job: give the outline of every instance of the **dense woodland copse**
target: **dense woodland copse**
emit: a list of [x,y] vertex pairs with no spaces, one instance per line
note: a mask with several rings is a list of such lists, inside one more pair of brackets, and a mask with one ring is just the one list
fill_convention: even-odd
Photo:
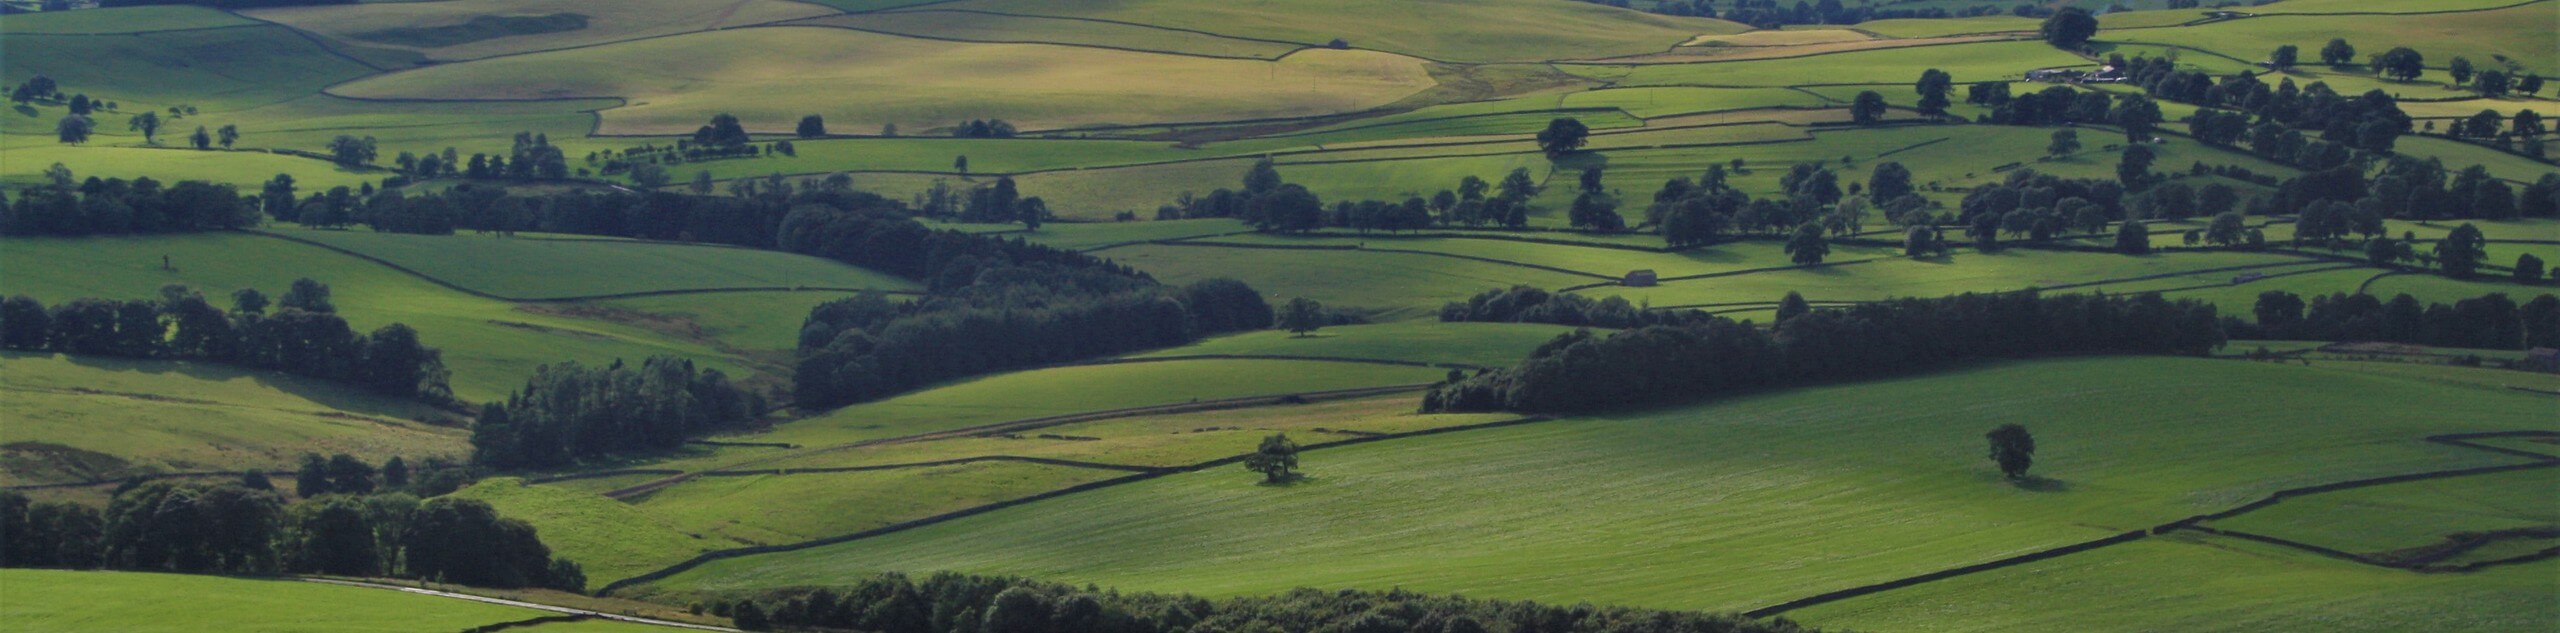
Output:
[[195,232],[235,228],[256,224],[260,204],[256,198],[240,195],[233,186],[188,180],[166,185],[147,177],[130,180],[90,178],[76,182],[71,171],[58,163],[49,168],[44,182],[20,191],[15,201],[0,197],[0,236],[76,236]]
[[1684,325],[1652,326],[1600,335],[1581,329],[1543,344],[1518,365],[1435,386],[1425,397],[1423,411],[1512,411],[1560,413],[1698,399],[1756,389],[1902,373],[1969,360],[2097,353],[2201,355],[2225,341],[2211,304],[2164,300],[2155,295],[2116,297],[2017,293],[2001,295],[1968,294],[1938,299],[1903,299],[1790,315],[1768,329],[1720,318]]
[[248,484],[156,481],[121,488],[103,512],[71,501],[34,503],[15,491],[0,491],[0,566],[239,574],[294,573],[399,577],[499,588],[538,587],[582,591],[586,578],[577,563],[553,557],[530,523],[499,517],[492,507],[479,500],[440,497],[423,501],[405,492],[364,495],[328,494],[288,503],[259,476]]
[[440,350],[424,345],[415,329],[396,322],[360,336],[335,310],[327,285],[301,278],[278,302],[270,314],[267,296],[251,288],[235,292],[230,311],[215,307],[200,293],[179,284],[164,287],[158,300],[79,299],[49,307],[23,294],[0,300],[0,348],[143,359],[168,359],[219,362],[355,384],[381,394],[443,404],[453,402]]
[[2308,302],[2291,292],[2270,291],[2260,294],[2253,308],[2254,323],[2227,317],[2225,327],[2233,338],[2250,338],[2327,341],[2377,341],[2457,348],[2507,350],[2560,347],[2560,297],[2540,293],[2522,304],[2499,292],[2449,303],[2423,303],[2407,293],[2384,300],[2369,294],[2314,295]]
[[1509,288],[1489,290],[1478,294],[1465,301],[1446,303],[1438,314],[1441,322],[1539,323],[1621,329],[1647,326],[1701,323],[1716,317],[1694,310],[1646,310],[1616,295],[1596,300],[1579,294],[1553,293],[1527,285],[1516,285]]
[[731,383],[721,371],[696,368],[691,360],[674,357],[653,357],[634,367],[618,361],[603,367],[587,367],[573,361],[540,367],[526,385],[503,401],[484,404],[472,431],[473,463],[490,469],[557,468],[620,453],[670,450],[691,438],[713,432],[745,428],[766,413],[763,398]]
[[1783,619],[1757,620],[1729,615],[1590,605],[1556,606],[1530,602],[1476,599],[1399,590],[1381,591],[1301,589],[1278,595],[1214,600],[1185,595],[1109,591],[1017,578],[938,573],[918,579],[890,572],[843,587],[787,589],[711,598],[696,608],[730,618],[739,628],[751,631],[790,630],[850,630],[896,632],[948,631],[962,633],[1277,633],[1288,631],[1327,633],[1790,633],[1814,631]]

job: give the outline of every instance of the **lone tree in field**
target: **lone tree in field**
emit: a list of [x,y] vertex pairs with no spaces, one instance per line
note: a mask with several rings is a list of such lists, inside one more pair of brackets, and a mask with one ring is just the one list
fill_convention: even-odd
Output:
[[2014,424],[2005,424],[1986,434],[1989,445],[1988,457],[1996,463],[2006,477],[2013,480],[2022,479],[2031,467],[2035,450],[2035,442],[2029,431],[2022,426]]
[[217,130],[217,134],[218,144],[227,149],[233,147],[240,137],[240,133],[236,125],[230,124],[225,124]]
[[1915,85],[1915,90],[1920,96],[1916,108],[1923,114],[1934,118],[1945,115],[1952,90],[1952,76],[1936,67],[1924,71]]
[[1567,117],[1553,119],[1546,129],[1537,134],[1536,139],[1542,150],[1551,158],[1559,157],[1577,150],[1586,143],[1589,132],[1588,127],[1577,119]]
[[1301,337],[1316,331],[1324,325],[1325,319],[1323,305],[1312,299],[1300,297],[1293,299],[1284,306],[1277,318],[1278,325],[1295,335]]
[[802,138],[815,138],[822,137],[827,134],[823,118],[817,114],[810,114],[804,116],[799,122],[796,129],[796,135]]
[[2288,44],[2276,47],[2271,53],[2268,63],[2271,67],[2281,70],[2295,66],[2299,63],[2299,48],[2294,45]]
[[1820,264],[1829,253],[1830,249],[1824,237],[1824,228],[1817,223],[1808,222],[1798,228],[1784,245],[1784,251],[1789,254],[1792,262],[1799,265]]
[[2041,36],[2052,46],[2068,50],[2079,50],[2097,33],[2099,26],[2097,19],[2086,10],[2075,7],[2066,7],[2044,21],[2040,29]]
[[2346,66],[2353,62],[2356,51],[2355,47],[2342,38],[2333,38],[2320,50],[2320,57],[2323,63],[2334,68]]
[[1882,121],[1887,111],[1887,104],[1883,96],[1878,92],[1870,90],[1860,92],[1855,96],[1851,110],[1854,123],[1860,125],[1873,125]]
[[2148,228],[2140,220],[2128,220],[2120,225],[2114,239],[2114,250],[2122,254],[2133,255],[2148,254],[2151,250]]
[[162,122],[156,112],[147,111],[130,117],[128,124],[129,130],[138,131],[142,133],[147,144],[157,144],[156,135],[161,126]]
[[2080,150],[2081,143],[2075,130],[2066,128],[2053,132],[2047,149],[2048,155],[2058,157]]
[[94,130],[94,123],[89,117],[77,114],[70,114],[61,118],[57,124],[58,139],[60,143],[76,145],[87,142]]
[[2438,243],[2432,253],[2443,274],[2459,279],[2471,278],[2486,260],[2484,233],[2471,223],[2465,223],[2450,232],[2447,237]]
[[190,143],[195,149],[202,150],[209,149],[213,142],[212,136],[206,127],[198,126],[190,137]]
[[1284,483],[1297,477],[1299,445],[1282,433],[1266,437],[1254,452],[1245,458],[1244,464],[1247,469],[1265,475],[1265,483]]
[[2412,81],[2423,75],[2425,69],[2423,55],[2413,49],[2406,47],[2395,47],[2375,58],[2375,69],[2380,75],[2404,82]]

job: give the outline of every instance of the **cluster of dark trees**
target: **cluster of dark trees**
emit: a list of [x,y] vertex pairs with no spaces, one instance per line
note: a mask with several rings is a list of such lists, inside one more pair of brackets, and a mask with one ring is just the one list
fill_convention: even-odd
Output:
[[1017,131],[1014,125],[1001,119],[992,119],[978,120],[974,119],[954,126],[951,131],[952,136],[963,138],[1012,138]]
[[[2301,132],[2317,133],[2319,140],[2352,149],[2389,152],[2399,136],[2411,130],[2411,118],[2397,106],[2396,99],[2378,88],[2357,96],[2340,95],[2322,81],[2298,88],[2289,77],[2271,86],[2249,72],[2217,78],[2204,72],[2179,70],[2173,59],[2138,57],[2120,62],[2128,81],[2145,89],[2151,96],[2225,111],[2192,126],[2200,141],[2227,146],[2246,138],[2257,152],[2272,157],[2297,155],[2310,141]],[[2255,124],[2235,115],[2255,117]]]
[[289,506],[277,492],[228,483],[214,484],[161,480],[120,489],[104,512],[72,502],[33,503],[15,491],[0,491],[0,566],[228,574],[295,573],[399,577],[498,588],[541,587],[583,592],[585,575],[575,562],[553,558],[530,524],[500,517],[483,501],[446,497],[424,500],[405,493],[369,495],[334,494],[306,498]]
[[1979,122],[2005,125],[2036,126],[2084,123],[2121,125],[2132,131],[2148,132],[2163,118],[2156,104],[2138,94],[2118,99],[2104,92],[2078,90],[2062,85],[2049,86],[2039,91],[2013,95],[2007,82],[1983,82],[1969,85],[1966,96],[1967,103],[1990,107],[1992,112],[1979,116]]
[[1711,317],[1702,312],[1687,310],[1646,310],[1632,304],[1622,297],[1613,295],[1604,299],[1594,300],[1582,295],[1553,293],[1527,285],[1518,285],[1507,289],[1488,290],[1465,301],[1446,303],[1439,313],[1442,322],[1541,323],[1621,329],[1647,326],[1688,324],[1701,322]]
[[[1529,201],[1544,189],[1525,167],[1508,173],[1498,185],[1473,176],[1465,177],[1454,190],[1443,190],[1427,199],[1416,195],[1401,202],[1374,200],[1337,202],[1328,207],[1320,197],[1300,185],[1286,182],[1268,157],[1249,167],[1240,189],[1219,188],[1205,195],[1181,194],[1175,202],[1158,208],[1156,219],[1223,217],[1239,218],[1263,231],[1299,232],[1331,226],[1361,230],[1401,231],[1426,229],[1436,224],[1478,226],[1492,224],[1515,228],[1527,226]],[[1587,220],[1593,208],[1583,208]],[[1586,177],[1596,182],[1597,172]]]
[[2075,354],[2204,354],[2226,340],[2210,303],[2165,300],[2155,295],[2120,297],[2012,293],[1887,301],[1791,314],[1767,329],[1718,317],[1681,325],[1652,326],[1599,335],[1582,329],[1543,344],[1518,365],[1435,386],[1424,399],[1424,411],[1478,411],[1571,412],[1703,398],[1749,390],[1894,374],[1971,360]]
[[1095,267],[1080,268],[1050,263],[1012,264],[986,261],[972,283],[899,306],[869,294],[819,305],[808,317],[801,334],[795,384],[797,405],[806,408],[833,406],[877,398],[952,378],[1186,343],[1206,334],[1268,328],[1275,318],[1269,304],[1249,286],[1232,280],[1212,279],[1177,288]]
[[[332,494],[367,495],[382,492],[406,492],[423,497],[441,496],[459,489],[473,481],[468,466],[439,456],[430,456],[413,468],[404,457],[392,456],[378,468],[357,457],[342,453],[324,457],[316,453],[305,453],[295,473],[295,496],[309,498]],[[273,482],[261,471],[244,472],[241,485],[256,490],[276,490]]]
[[[1778,0],[1733,0],[1726,9],[1719,10],[1712,0],[1663,0],[1654,4],[1649,10],[1658,14],[1696,17],[1719,18],[1767,29],[1775,29],[1787,25],[1827,24],[1840,25],[1887,19],[1934,19],[1975,17],[2006,14],[2024,17],[2043,17],[2053,14],[2052,7],[2036,4],[2021,4],[2005,7],[1991,3],[1952,8],[1941,6],[1910,8],[1891,7],[1891,3],[1860,3],[1854,7],[1848,6],[1841,0],[1797,1],[1783,6]],[[1584,0],[1624,8],[1631,6],[1627,0]]]
[[2377,341],[2461,348],[2510,350],[2560,346],[2560,299],[2549,293],[2536,296],[2520,306],[2503,292],[2459,300],[2452,304],[2426,303],[2402,293],[2386,301],[2369,294],[2314,295],[2307,304],[2302,297],[2286,291],[2262,292],[2254,306],[2254,323],[2229,318],[2224,326],[2236,338],[2338,341]]
[[1183,631],[1311,631],[1333,633],[1490,633],[1799,633],[1813,631],[1783,619],[1755,620],[1729,615],[1584,605],[1568,606],[1430,595],[1407,591],[1295,590],[1281,595],[1210,600],[1193,596],[1109,591],[1018,578],[964,575],[945,572],[917,579],[901,574],[882,574],[842,587],[786,589],[716,598],[696,608],[732,619],[738,628],[753,631],[784,630],[942,631],[969,633],[1175,633]]
[[2420,159],[2394,155],[2369,177],[2355,164],[2308,172],[2280,183],[2275,194],[2264,198],[2264,208],[2252,208],[2253,213],[2288,214],[2305,213],[2321,202],[2340,203],[2365,220],[2349,223],[2355,226],[2377,226],[2381,217],[2413,220],[2476,219],[2501,220],[2519,217],[2560,217],[2560,174],[2547,174],[2519,190],[2477,165],[2450,173],[2437,158]]
[[66,236],[193,232],[228,229],[255,224],[259,205],[256,199],[240,195],[233,186],[189,180],[167,185],[146,177],[132,180],[89,178],[74,184],[71,172],[59,164],[53,165],[43,183],[21,190],[14,201],[0,194],[0,236]]
[[674,449],[693,436],[746,427],[765,414],[763,398],[734,384],[719,370],[697,369],[690,360],[676,357],[653,357],[634,367],[618,361],[603,367],[587,367],[573,361],[542,366],[523,388],[502,402],[485,403],[474,426],[471,440],[474,464],[493,469],[556,468],[614,454]]
[[923,211],[927,216],[950,217],[963,222],[982,223],[1022,223],[1034,230],[1051,215],[1042,198],[1022,196],[1012,178],[1004,176],[989,184],[971,188],[963,192],[955,192],[940,183],[934,188],[927,191]]
[[451,395],[439,351],[421,343],[415,330],[403,324],[386,325],[367,335],[358,335],[331,307],[326,286],[306,279],[298,280],[270,314],[266,297],[252,288],[236,292],[229,312],[211,305],[201,294],[178,284],[163,287],[160,300],[78,299],[48,308],[36,299],[20,294],[0,302],[0,348],[133,358],[160,358],[220,362],[352,383],[382,394],[439,403],[451,402]]
[[1645,211],[1644,224],[1654,226],[1670,246],[1682,246],[1714,242],[1729,234],[1776,234],[1811,226],[1838,235],[1861,230],[1869,207],[1883,207],[1889,215],[1898,215],[1924,208],[1928,202],[1912,193],[1909,171],[1898,162],[1878,162],[1865,189],[1843,191],[1837,173],[1820,163],[1798,163],[1780,178],[1781,196],[1756,199],[1728,184],[1729,173],[1725,164],[1711,164],[1696,181],[1678,176],[1656,190],[1652,203]]

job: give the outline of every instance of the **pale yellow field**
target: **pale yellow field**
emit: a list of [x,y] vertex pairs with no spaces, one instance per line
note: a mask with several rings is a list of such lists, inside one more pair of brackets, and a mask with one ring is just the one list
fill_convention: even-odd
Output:
[[619,96],[631,104],[603,112],[603,134],[688,133],[719,112],[735,113],[751,131],[787,131],[803,114],[819,113],[840,130],[876,129],[888,122],[917,134],[968,119],[1002,118],[1026,130],[1101,124],[1284,117],[1361,110],[1399,100],[1433,85],[1421,59],[1371,51],[1307,50],[1274,62],[1216,59],[1041,44],[977,44],[942,42],[822,27],[775,27],[719,31],[444,65],[368,78],[332,89],[343,96],[382,98],[485,98],[526,99]]

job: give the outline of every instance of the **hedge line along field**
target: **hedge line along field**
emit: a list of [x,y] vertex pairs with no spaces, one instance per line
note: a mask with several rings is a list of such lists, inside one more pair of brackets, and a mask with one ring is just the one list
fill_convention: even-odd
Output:
[[0,445],[0,474],[8,485],[103,481],[150,473],[291,469],[302,453],[349,453],[375,464],[396,455],[414,461],[427,456],[461,457],[468,452],[462,427],[428,423],[451,417],[417,403],[379,397],[345,385],[287,375],[249,371],[222,365],[7,352],[0,355],[0,406],[10,411],[6,445]]
[[259,579],[175,574],[9,569],[0,569],[0,584],[7,585],[10,599],[0,602],[0,615],[13,629],[35,631],[123,631],[135,633],[205,633],[398,632],[428,630],[457,630],[552,615],[545,611],[377,589],[330,585],[287,579]]
[[787,288],[857,289],[908,292],[922,287],[911,280],[811,256],[740,247],[565,238],[533,238],[464,234],[441,236],[382,233],[363,230],[289,229],[268,229],[276,234],[364,254],[473,291],[514,299],[544,299],[655,292]]
[[[1133,589],[1184,590],[1216,596],[1266,593],[1296,586],[1391,587],[1475,596],[1709,609],[1742,609],[2111,535],[2242,504],[2272,490],[2361,477],[2512,462],[2514,458],[2423,442],[2424,435],[2462,430],[2551,428],[2543,397],[2490,386],[2458,387],[2322,364],[2309,367],[2186,359],[2126,358],[2004,363],[1932,375],[1774,393],[1699,406],[1582,418],[1317,451],[1300,458],[1312,480],[1282,488],[1259,487],[1247,473],[1223,470],[1173,476],[1054,499],[894,534],[808,550],[718,561],[655,584],[664,590],[719,589],[835,582],[883,569],[1009,573]],[[2037,481],[2012,486],[1979,457],[1981,429],[2004,422],[2033,423],[2041,446]]]
[[1263,437],[1286,432],[1301,443],[1328,442],[1374,434],[1403,433],[1516,419],[1516,415],[1499,413],[1423,414],[1414,412],[1414,397],[1406,393],[1381,396],[1111,418],[1015,432],[864,446],[838,451],[816,452],[757,466],[757,470],[782,469],[796,473],[808,469],[871,467],[1002,456],[1075,461],[1101,467],[1178,468],[1252,452]]
[[2179,45],[2252,62],[2258,61],[2277,46],[2289,44],[2313,52],[2333,38],[2378,44],[2391,41],[2418,50],[2436,70],[2420,80],[2435,83],[2450,83],[2440,68],[2453,57],[2466,57],[2495,68],[2498,60],[2512,60],[2526,71],[2547,74],[2560,69],[2550,52],[2560,49],[2560,36],[2551,29],[2498,28],[2508,24],[2560,21],[2560,7],[2543,2],[2500,9],[2403,16],[2378,21],[2369,16],[2264,16],[2181,28],[2128,31],[2104,37],[2113,40]]
[[[720,31],[435,66],[373,77],[332,88],[333,95],[399,100],[459,94],[516,99],[623,97],[632,104],[606,112],[601,132],[673,134],[689,131],[719,112],[735,113],[752,131],[783,131],[806,113],[833,114],[847,129],[876,129],[887,122],[917,133],[975,118],[1002,118],[1027,129],[1138,122],[1269,118],[1356,111],[1393,102],[1432,85],[1419,59],[1366,51],[1311,50],[1271,62],[1203,58],[1056,45],[951,43],[821,27],[777,27]],[[730,98],[739,94],[758,94],[752,101]]]
[[[684,356],[738,378],[755,374],[753,365],[706,345],[630,326],[521,310],[517,304],[471,296],[386,267],[314,246],[245,233],[200,235],[63,239],[10,238],[0,241],[0,265],[10,272],[0,283],[0,293],[30,295],[50,305],[84,297],[139,299],[157,297],[161,285],[186,284],[223,304],[236,288],[256,288],[272,297],[281,294],[295,279],[309,277],[331,286],[335,305],[353,327],[365,332],[397,321],[418,329],[425,344],[442,349],[456,395],[468,401],[495,400],[517,389],[541,365],[573,360],[592,365],[664,355]],[[164,255],[176,270],[161,269]]]
[[2033,630],[2068,630],[2106,633],[2189,629],[2374,632],[2440,628],[2446,630],[2534,630],[2560,616],[2548,597],[2554,565],[2549,561],[2456,574],[2421,574],[2354,563],[2247,540],[2182,532],[2012,568],[1966,576],[1790,612],[1785,617],[1816,626],[1938,632]]

